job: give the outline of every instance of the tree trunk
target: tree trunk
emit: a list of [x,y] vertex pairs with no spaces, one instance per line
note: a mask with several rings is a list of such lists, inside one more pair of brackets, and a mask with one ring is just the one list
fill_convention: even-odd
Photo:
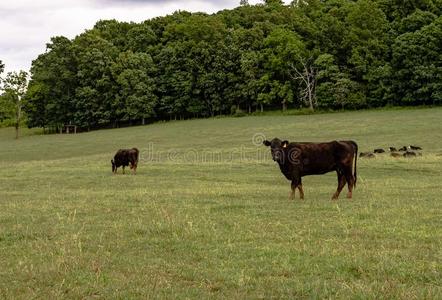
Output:
[[287,109],[287,105],[285,99],[282,103],[282,110],[284,113]]
[[15,127],[16,131],[16,137],[14,138],[18,139],[19,137],[19,130],[21,114],[21,106],[20,97],[19,97],[17,102],[16,121]]
[[145,125],[145,118],[143,116],[142,121],[142,125]]
[[311,111],[313,112],[314,110],[313,104],[312,93],[311,87],[309,85],[308,89],[309,105]]
[[263,105],[264,104],[260,103],[260,111],[262,114],[264,110],[263,109]]

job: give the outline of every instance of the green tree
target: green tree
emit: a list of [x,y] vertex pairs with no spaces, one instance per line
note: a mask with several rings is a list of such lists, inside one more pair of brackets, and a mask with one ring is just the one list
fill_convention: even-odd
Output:
[[419,31],[405,33],[397,37],[392,47],[393,54],[392,61],[393,72],[394,76],[393,89],[396,96],[403,101],[403,104],[411,105],[434,104],[438,104],[442,103],[442,43],[442,17],[439,17],[429,25],[422,27]]
[[153,48],[158,44],[158,39],[155,33],[151,27],[147,22],[144,22],[140,24],[132,24],[131,28],[128,31],[126,36],[127,40],[127,49],[134,52],[140,52],[151,53]]
[[54,116],[50,114],[48,110],[48,106],[50,91],[50,86],[43,82],[32,79],[29,83],[27,91],[23,99],[23,109],[26,113],[27,117],[27,125],[29,128],[36,127],[41,127],[45,130],[46,127],[50,127],[54,122],[53,118]]
[[54,127],[59,127],[64,124],[69,124],[74,122],[75,105],[75,91],[78,84],[76,76],[77,72],[77,62],[72,43],[68,38],[60,36],[51,38],[51,42],[46,45],[47,49],[46,53],[39,55],[37,59],[33,61],[31,69],[31,78],[27,95],[26,94],[24,108],[28,117],[29,126]]
[[272,79],[278,82],[273,84],[273,88],[278,89],[273,95],[276,95],[280,101],[283,110],[286,110],[288,104],[293,103],[294,99],[294,90],[297,90],[302,83],[302,79],[296,77],[296,70],[303,69],[303,62],[308,60],[306,48],[304,43],[299,35],[292,31],[282,28],[277,28],[265,39],[264,43],[266,47],[265,52],[266,61],[265,65],[266,69],[271,75]]
[[150,55],[143,53],[135,53],[128,51],[119,54],[119,55],[112,67],[112,73],[119,87],[118,89],[117,100],[121,105],[117,114],[122,120],[142,120],[142,124],[145,124],[145,119],[154,116],[154,109],[157,103],[157,97],[155,93],[156,88],[154,79],[152,77],[155,73],[154,65]]
[[18,72],[9,72],[3,81],[3,85],[2,89],[6,92],[5,93],[6,100],[8,100],[13,104],[14,108],[15,125],[16,133],[16,139],[20,138],[19,137],[19,129],[21,120],[22,112],[21,114],[22,106],[22,99],[26,91],[27,85],[27,78],[28,74],[22,70]]
[[333,55],[327,54],[322,54],[315,60],[314,65],[317,72],[317,89],[318,105],[323,108],[343,109],[346,108],[357,108],[364,105],[365,101],[365,97],[358,85],[358,83],[350,79],[348,74],[344,72],[343,73],[335,62]]
[[113,76],[111,68],[119,54],[118,48],[92,31],[77,37],[73,43],[74,50],[77,61],[78,71],[76,75],[77,85],[75,92],[76,96],[75,102],[74,119],[75,124],[88,129],[106,125],[113,122],[118,119],[118,108],[120,104],[115,102],[118,86]]

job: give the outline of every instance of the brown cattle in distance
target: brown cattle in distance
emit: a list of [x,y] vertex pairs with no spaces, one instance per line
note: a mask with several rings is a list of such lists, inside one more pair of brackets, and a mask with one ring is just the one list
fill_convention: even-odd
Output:
[[403,155],[403,154],[396,152],[392,152],[390,155],[393,157],[397,158],[398,157],[402,157]]
[[376,156],[376,155],[370,152],[360,152],[359,157],[364,158],[375,158]]
[[324,174],[329,172],[336,171],[338,179],[338,187],[332,198],[334,201],[338,198],[341,191],[347,182],[348,188],[347,198],[352,198],[352,192],[357,180],[357,174],[356,170],[358,146],[354,141],[335,141],[324,143],[291,143],[275,138],[270,141],[264,140],[263,145],[270,147],[273,160],[277,162],[281,171],[286,178],[291,181],[291,193],[290,198],[294,199],[296,189],[299,189],[301,199],[304,199],[304,192],[302,186],[302,176]]

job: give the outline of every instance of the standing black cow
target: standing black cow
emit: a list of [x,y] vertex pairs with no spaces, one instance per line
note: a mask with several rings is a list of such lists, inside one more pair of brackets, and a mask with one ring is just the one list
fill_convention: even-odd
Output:
[[133,168],[133,173],[136,174],[136,172],[139,156],[139,151],[136,147],[131,149],[119,149],[115,155],[113,160],[111,160],[112,166],[112,171],[115,175],[117,172],[117,168],[121,166],[122,166],[124,175],[124,168],[129,165],[132,170]]
[[291,180],[291,193],[290,198],[294,199],[296,188],[298,188],[300,193],[300,198],[304,199],[304,194],[302,186],[302,177],[308,175],[324,174],[333,171],[337,171],[338,181],[338,187],[332,198],[334,201],[338,198],[341,191],[347,182],[348,188],[347,198],[352,198],[352,191],[356,184],[357,178],[356,168],[358,147],[354,141],[334,141],[326,143],[291,143],[275,138],[271,141],[264,140],[263,144],[270,147],[273,160],[278,163],[281,171],[288,180]]

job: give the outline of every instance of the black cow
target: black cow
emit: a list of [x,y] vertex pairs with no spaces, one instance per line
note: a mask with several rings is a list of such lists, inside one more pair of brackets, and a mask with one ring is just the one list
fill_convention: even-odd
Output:
[[394,147],[389,147],[389,151],[392,152],[397,152],[397,149]]
[[112,166],[112,171],[115,175],[117,172],[117,168],[121,166],[122,166],[123,171],[123,175],[125,172],[124,168],[130,165],[130,168],[133,169],[133,173],[136,174],[136,172],[139,156],[139,151],[136,147],[131,149],[119,149],[115,155],[113,160],[111,160]]
[[304,194],[302,186],[302,176],[324,174],[333,171],[337,171],[338,181],[338,187],[332,198],[334,201],[338,198],[341,191],[347,182],[348,186],[348,198],[352,198],[352,191],[356,184],[357,176],[356,171],[356,167],[358,147],[354,141],[334,141],[326,143],[291,143],[275,138],[271,141],[264,140],[263,144],[270,147],[273,160],[278,163],[281,171],[286,178],[291,181],[291,193],[290,198],[294,199],[296,188],[298,188],[300,193],[300,198],[304,199]]
[[405,151],[407,152],[403,153],[403,156],[406,157],[416,157],[416,153],[412,151]]
[[412,150],[422,150],[422,148],[418,146],[409,145],[409,149]]
[[373,149],[375,150],[372,152],[377,153],[379,154],[380,153],[385,153],[385,150],[381,148],[377,148],[379,149]]

